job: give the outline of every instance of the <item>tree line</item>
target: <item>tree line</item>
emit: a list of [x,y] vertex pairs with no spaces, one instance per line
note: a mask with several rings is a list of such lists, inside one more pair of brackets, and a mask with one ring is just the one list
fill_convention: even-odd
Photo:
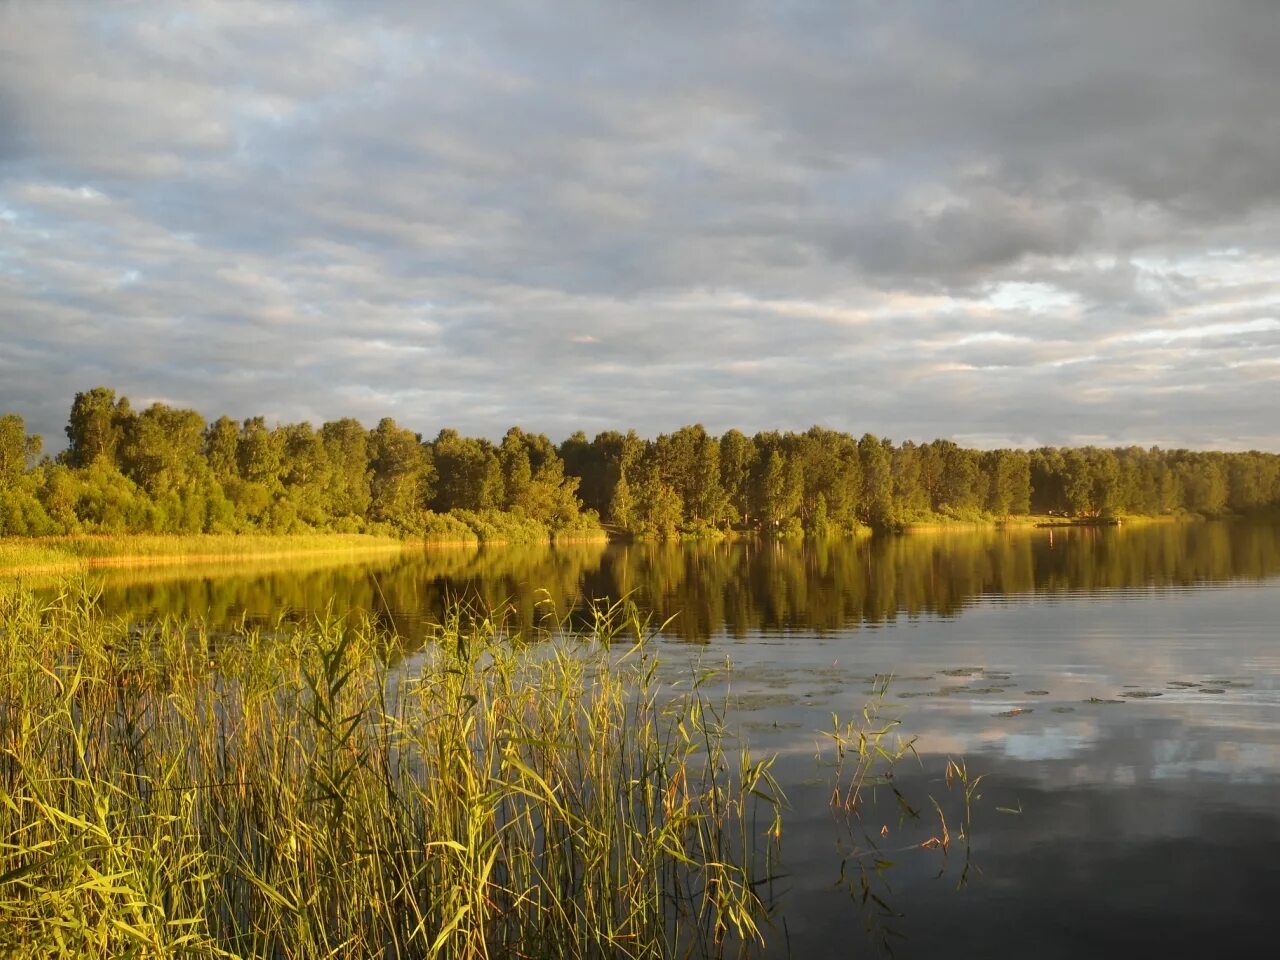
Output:
[[[355,567],[341,564],[244,570],[226,565],[197,578],[181,570],[114,571],[106,581],[100,607],[105,614],[152,622],[202,611],[211,627],[238,622],[242,616],[270,617],[280,610],[306,611],[332,597],[334,608],[368,610],[412,644],[429,638],[432,624],[442,623],[461,598],[479,610],[500,611],[527,637],[566,617],[578,628],[591,629],[591,598],[633,596],[671,635],[697,641],[724,635],[744,637],[798,627],[825,633],[842,631],[852,624],[931,614],[953,616],[982,597],[1184,585],[1199,582],[1280,576],[1280,525],[1168,524],[1141,525],[1115,538],[1087,528],[1064,531],[1054,538],[1002,536],[994,526],[939,536],[821,538],[788,543],[785,549],[761,549],[750,541],[720,542],[692,552],[675,543],[647,543],[610,551],[600,543],[571,545],[552,553],[538,546],[513,546],[499,550],[428,550],[407,563],[402,555],[386,555]],[[559,616],[547,621],[548,604]]]
[[1280,506],[1280,455],[1125,448],[966,449],[946,439],[917,444],[814,427],[806,432],[710,433],[697,424],[648,440],[630,432],[575,433],[560,444],[513,426],[498,444],[443,428],[432,440],[385,417],[371,430],[350,417],[328,422],[269,425],[263,417],[207,421],[195,411],[157,403],[139,411],[110,388],[98,387],[75,395],[66,427],[67,447],[55,457],[41,456],[43,445],[16,413],[0,416],[0,535],[104,533],[294,532],[308,530],[391,533],[433,539],[532,540],[613,535],[661,539],[754,529],[785,536],[889,529],[941,520],[982,521],[1033,514],[1094,515],[1193,513],[1214,516]]

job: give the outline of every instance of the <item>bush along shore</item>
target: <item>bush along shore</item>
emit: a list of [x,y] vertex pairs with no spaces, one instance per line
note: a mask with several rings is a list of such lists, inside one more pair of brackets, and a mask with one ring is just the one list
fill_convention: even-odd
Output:
[[75,395],[65,430],[68,445],[55,457],[42,457],[43,443],[16,413],[0,416],[0,536],[148,533],[367,533],[448,542],[529,542],[616,537],[639,539],[714,538],[742,532],[780,537],[841,535],[942,524],[987,524],[1030,516],[1225,515],[1280,507],[1280,455],[1130,448],[965,449],[946,439],[920,444],[814,428],[803,433],[727,431],[718,437],[696,424],[650,440],[622,432],[575,433],[560,443],[512,426],[498,444],[442,428],[432,440],[385,417],[371,430],[350,417],[321,424],[268,424],[263,417],[207,421],[197,412],[156,403],[140,411],[108,387],[98,387]]
[[[705,673],[680,686],[662,679],[647,622],[627,603],[597,609],[594,621],[572,630],[556,623],[530,641],[508,633],[499,619],[453,615],[412,659],[389,669],[399,641],[367,621],[320,619],[299,631],[209,636],[197,625],[170,622],[141,627],[103,619],[91,594],[69,589],[48,603],[20,589],[0,595],[0,956],[329,958],[722,956],[754,952],[770,936],[771,880],[777,875],[784,801],[769,758],[753,758],[704,691]],[[835,724],[832,805],[853,824],[860,797],[912,748],[869,711],[858,724]],[[965,788],[965,812],[918,846],[936,848],[967,836],[970,788]],[[873,846],[864,850],[864,884],[877,882],[880,859]]]

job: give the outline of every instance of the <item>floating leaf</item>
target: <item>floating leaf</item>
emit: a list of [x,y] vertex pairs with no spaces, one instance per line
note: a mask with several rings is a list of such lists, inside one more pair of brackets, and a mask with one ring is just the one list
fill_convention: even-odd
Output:
[[1009,710],[995,714],[993,716],[1006,718],[1011,717],[1015,717],[1033,712],[1032,708],[1013,708]]

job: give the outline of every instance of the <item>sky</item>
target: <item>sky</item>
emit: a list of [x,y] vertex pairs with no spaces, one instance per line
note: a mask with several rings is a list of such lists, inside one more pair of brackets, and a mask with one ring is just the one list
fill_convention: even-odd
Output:
[[1280,450],[1280,14],[1273,0],[1077,2],[595,2],[438,4],[364,2],[0,3],[0,411],[18,412],[57,450],[73,393],[104,383],[132,399],[281,421],[390,417],[430,437],[446,426],[497,439],[513,423],[552,436],[633,427],[646,436],[698,421],[712,431],[826,427],[905,440],[945,437],[976,447],[1090,444]]

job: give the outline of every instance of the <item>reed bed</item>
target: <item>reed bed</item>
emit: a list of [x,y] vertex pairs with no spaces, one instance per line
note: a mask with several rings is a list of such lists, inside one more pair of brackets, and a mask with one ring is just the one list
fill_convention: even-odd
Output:
[[0,596],[0,956],[340,958],[709,956],[750,953],[764,942],[783,800],[769,765],[736,746],[695,680],[677,689],[660,680],[647,622],[625,603],[598,611],[593,624],[526,645],[497,619],[453,617],[392,672],[384,666],[397,640],[370,622],[328,617],[299,630],[211,635],[198,624],[166,622],[140,629],[99,615],[91,592],[70,589],[43,603],[23,589]]
[[398,539],[365,534],[309,533],[301,534],[76,535],[43,537],[0,537],[0,572],[72,570],[101,565],[233,560],[255,557],[278,557],[311,554],[392,552],[404,549],[405,543]]

